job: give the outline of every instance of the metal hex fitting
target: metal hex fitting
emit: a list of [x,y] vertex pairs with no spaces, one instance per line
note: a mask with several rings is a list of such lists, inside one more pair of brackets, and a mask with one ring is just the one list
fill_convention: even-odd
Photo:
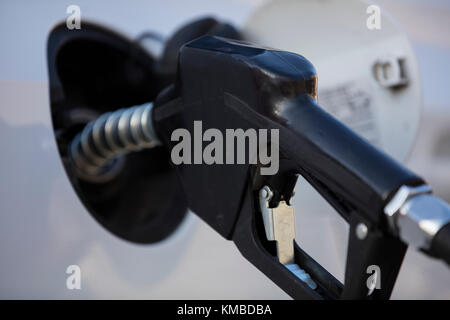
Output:
[[446,224],[450,222],[450,207],[448,204],[431,194],[431,188],[425,184],[417,187],[403,186],[400,188],[392,199],[386,206],[384,211],[388,218],[388,222],[393,233],[400,237],[405,242],[417,248],[424,249],[429,249],[434,235]]

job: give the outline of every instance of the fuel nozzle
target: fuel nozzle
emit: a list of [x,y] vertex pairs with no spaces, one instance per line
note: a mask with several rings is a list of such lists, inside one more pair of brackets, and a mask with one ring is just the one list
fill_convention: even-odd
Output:
[[[175,82],[159,94],[154,103],[117,111],[103,116],[88,125],[72,144],[72,158],[79,169],[93,176],[113,166],[113,161],[127,152],[150,148],[160,144],[168,151],[173,151],[180,142],[173,138],[174,130],[181,130],[189,137],[198,135],[197,122],[201,121],[204,128],[211,129],[222,137],[231,130],[275,130],[278,134],[257,147],[263,148],[276,143],[279,169],[271,175],[262,174],[262,163],[194,163],[190,161],[172,164],[189,208],[225,238],[233,241],[244,257],[294,298],[325,299],[386,299],[390,296],[408,244],[449,261],[449,206],[432,195],[424,180],[372,145],[319,106],[317,99],[317,75],[313,66],[306,58],[293,53],[260,47],[234,40],[217,37],[205,36],[189,42],[179,50],[177,76]],[[303,176],[350,225],[345,280],[343,285],[295,243],[294,209],[290,203],[297,175]],[[381,277],[381,290],[369,291],[366,283],[368,267],[374,265],[386,271],[386,276]],[[243,143],[248,155],[252,146]]]

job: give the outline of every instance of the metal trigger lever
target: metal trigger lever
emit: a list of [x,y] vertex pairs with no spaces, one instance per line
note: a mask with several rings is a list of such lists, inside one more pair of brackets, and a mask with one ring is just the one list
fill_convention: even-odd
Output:
[[296,234],[295,225],[295,217],[294,208],[291,204],[291,198],[287,201],[281,199],[276,207],[270,207],[270,203],[273,197],[273,193],[269,186],[264,186],[259,192],[259,202],[263,220],[267,240],[272,241],[276,241],[277,251],[277,255],[279,262],[309,286],[313,290],[317,289],[317,284],[311,279],[310,275],[303,270],[294,261],[294,243]]

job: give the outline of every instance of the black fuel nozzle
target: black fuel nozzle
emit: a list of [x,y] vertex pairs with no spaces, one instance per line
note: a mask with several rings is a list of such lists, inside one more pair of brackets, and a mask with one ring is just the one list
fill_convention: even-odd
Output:
[[[317,75],[312,63],[298,54],[255,46],[244,42],[205,35],[182,46],[178,56],[178,67],[174,83],[161,92],[154,102],[104,115],[88,125],[71,144],[72,161],[84,175],[102,175],[108,171],[117,155],[161,145],[169,155],[189,208],[225,238],[233,241],[246,258],[293,298],[314,299],[386,299],[390,297],[408,244],[412,242],[426,253],[449,261],[448,239],[450,218],[450,207],[432,195],[422,179],[379,150],[321,108],[317,100]],[[303,176],[350,225],[344,284],[338,281],[295,242],[295,215],[291,201],[298,175]],[[372,269],[381,272],[372,283],[367,280]]]
[[[407,247],[389,228],[384,208],[401,186],[419,186],[425,184],[423,180],[369,143],[325,111],[317,103],[317,77],[313,64],[298,54],[254,46],[243,42],[216,37],[205,36],[183,46],[179,53],[177,81],[158,96],[155,103],[153,118],[155,129],[161,141],[172,153],[179,152],[182,134],[173,134],[181,128],[188,138],[194,137],[194,147],[190,144],[180,157],[185,159],[174,165],[191,209],[225,238],[233,240],[243,255],[292,297],[325,299],[350,298],[386,299],[390,296]],[[351,225],[344,285],[337,280],[294,242],[293,210],[290,201],[298,174],[303,176],[336,210]],[[227,134],[239,131],[248,139],[246,146],[248,162],[238,162],[239,147],[229,142]],[[202,156],[208,142],[218,140],[227,141],[214,161],[203,162]],[[269,149],[278,153],[277,168],[272,170],[258,157],[262,149]],[[376,265],[383,273],[376,290],[367,286],[368,267]],[[251,131],[266,130],[267,138],[252,149]],[[195,142],[196,137],[209,130],[208,138]],[[220,158],[231,153],[232,157]]]

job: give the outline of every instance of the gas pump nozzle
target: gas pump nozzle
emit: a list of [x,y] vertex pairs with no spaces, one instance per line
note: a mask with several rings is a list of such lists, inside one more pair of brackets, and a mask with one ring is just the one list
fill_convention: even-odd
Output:
[[[275,174],[262,174],[265,165],[260,162],[226,164],[222,162],[173,164],[187,200],[189,208],[225,238],[233,241],[243,255],[247,259],[293,298],[320,299],[386,299],[390,297],[408,244],[413,244],[426,253],[450,261],[450,210],[448,204],[431,195],[429,188],[422,179],[359,136],[320,107],[317,101],[317,76],[313,64],[298,54],[255,46],[242,42],[211,36],[204,36],[184,45],[179,52],[176,82],[161,92],[148,113],[151,121],[137,122],[171,153],[178,143],[172,137],[174,130],[183,129],[193,137],[196,133],[196,122],[201,121],[203,130],[213,130],[224,137],[228,130],[273,130],[278,133],[256,147],[246,144],[247,153],[277,144],[279,163]],[[350,231],[344,284],[340,282],[295,243],[294,209],[291,200],[298,175],[303,176],[350,225]],[[382,272],[379,290],[370,290],[367,285],[367,267],[377,265]],[[149,108],[143,106],[139,118]]]

